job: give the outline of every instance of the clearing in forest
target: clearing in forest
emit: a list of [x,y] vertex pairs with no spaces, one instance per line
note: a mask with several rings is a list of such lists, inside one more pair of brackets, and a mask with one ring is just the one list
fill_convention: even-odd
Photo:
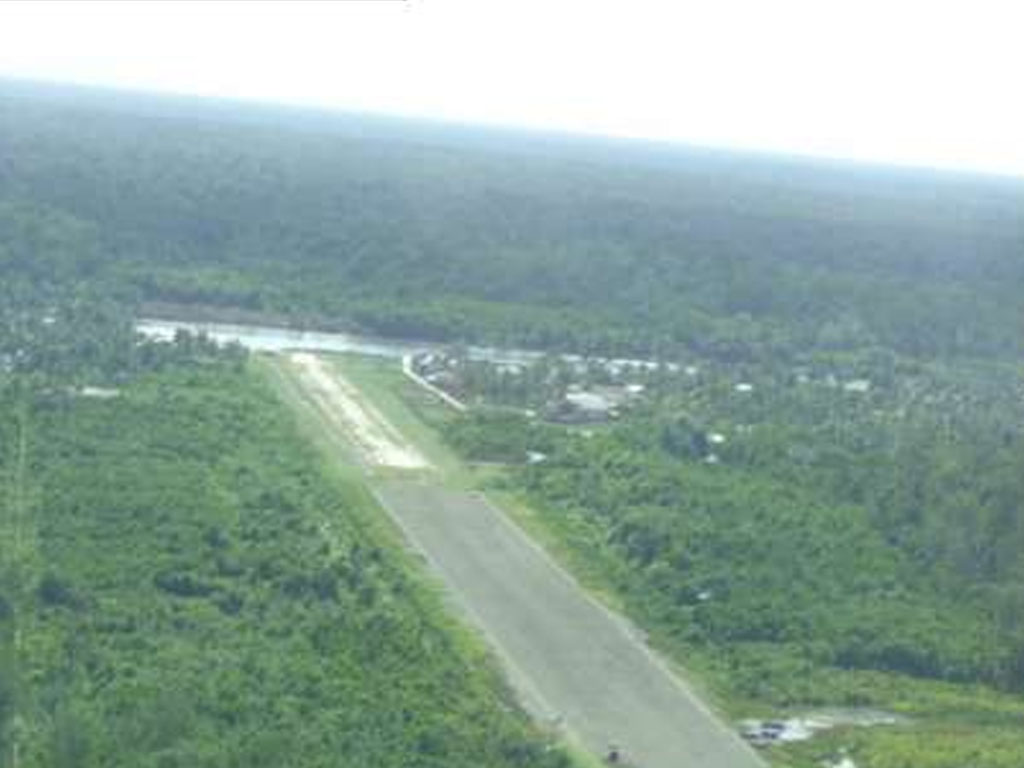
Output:
[[289,358],[296,369],[301,383],[308,394],[315,402],[319,411],[357,447],[361,455],[369,464],[402,469],[429,469],[431,465],[421,452],[411,445],[362,394],[337,371],[330,371],[318,356],[308,353],[292,353]]
[[[647,768],[762,768],[761,759],[647,648],[641,636],[624,621],[587,596],[583,588],[482,494],[449,488],[441,472],[409,477],[367,477],[377,498],[414,547],[421,552],[443,582],[455,606],[480,629],[501,661],[522,702],[540,722],[551,724],[596,755],[604,755],[612,742],[623,746],[629,764]],[[290,358],[307,398],[316,404],[322,427],[359,446],[380,465],[383,452],[390,466],[427,466],[426,458],[411,446],[355,386],[312,355],[298,353]]]

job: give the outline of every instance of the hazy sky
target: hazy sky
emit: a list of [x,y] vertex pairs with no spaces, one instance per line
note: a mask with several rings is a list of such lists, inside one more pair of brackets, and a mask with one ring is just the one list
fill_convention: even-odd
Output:
[[0,74],[330,106],[353,109],[681,140],[699,144],[747,147],[1024,174],[1024,3],[1019,0],[657,0],[408,0],[289,2],[116,0],[112,2],[0,1]]

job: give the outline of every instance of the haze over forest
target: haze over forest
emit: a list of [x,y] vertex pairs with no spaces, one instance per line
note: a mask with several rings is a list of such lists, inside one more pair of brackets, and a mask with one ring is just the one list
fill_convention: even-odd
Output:
[[[284,363],[183,333],[168,343],[138,338],[133,327],[144,316],[338,330],[431,343],[437,354],[414,363],[466,411],[440,405],[385,365],[338,358],[332,363],[429,455],[446,485],[491,493],[569,569],[650,635],[653,646],[698,678],[725,721],[835,707],[882,709],[899,717],[885,728],[838,727],[808,742],[765,749],[771,765],[803,768],[852,754],[859,768],[1018,768],[1024,761],[1024,417],[1024,180],[922,170],[15,81],[0,81],[0,503],[0,766],[334,765],[338,753],[364,765],[569,766],[573,750],[528,719],[504,684],[499,666],[431,590],[369,494],[375,475],[323,448],[337,445],[309,420]],[[548,354],[521,369],[469,359],[467,344],[534,349]],[[647,367],[609,366],[608,358],[645,359]],[[617,405],[599,413],[578,406],[602,398]]]
[[539,346],[666,353],[692,345],[790,355],[812,347],[879,345],[915,355],[1007,356],[1021,351],[1021,184],[1014,180],[859,166],[532,134],[144,96],[7,84],[4,110],[5,181],[8,203],[26,202],[85,223],[106,268],[117,272],[147,300],[178,301],[329,319],[382,333],[499,341]]

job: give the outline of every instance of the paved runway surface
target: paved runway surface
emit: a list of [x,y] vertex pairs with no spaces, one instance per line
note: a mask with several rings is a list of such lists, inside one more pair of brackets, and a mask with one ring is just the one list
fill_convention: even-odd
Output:
[[760,758],[730,729],[708,711],[629,630],[623,621],[586,596],[576,583],[503,514],[478,495],[441,489],[424,480],[376,481],[374,490],[415,547],[422,551],[442,579],[456,603],[485,634],[506,666],[527,707],[542,721],[562,723],[586,747],[600,755],[611,740],[622,745],[632,765],[642,768],[765,768]]

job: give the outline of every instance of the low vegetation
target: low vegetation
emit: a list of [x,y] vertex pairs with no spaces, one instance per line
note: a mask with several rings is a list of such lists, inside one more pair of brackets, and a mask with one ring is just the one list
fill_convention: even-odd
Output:
[[[644,381],[644,397],[606,423],[564,427],[507,407],[460,414],[423,411],[465,457],[509,465],[490,485],[534,510],[524,521],[564,555],[594,588],[607,593],[653,635],[655,643],[704,675],[736,715],[772,715],[838,706],[882,708],[910,718],[900,725],[858,730],[840,729],[803,746],[772,750],[778,759],[802,765],[849,750],[859,766],[960,766],[969,752],[975,766],[1002,768],[1024,760],[1021,650],[1024,646],[1020,503],[1024,440],[1020,422],[1006,418],[1020,392],[1014,369],[929,367],[898,361],[888,377],[866,361],[818,359],[794,373],[698,360],[666,372],[637,369],[621,374],[619,384]],[[550,372],[537,383],[546,398],[570,388],[597,386],[593,366],[540,362]],[[479,372],[459,379],[470,398],[502,401],[509,389],[498,374]],[[958,750],[932,734],[955,732]],[[537,379],[525,370],[514,377],[520,383]],[[872,382],[844,388],[843,380]]]
[[28,208],[72,219],[100,244],[89,256],[149,300],[235,312],[365,329],[389,335],[673,358],[685,350],[736,359],[779,360],[813,347],[842,350],[875,345],[925,357],[1004,357],[1021,354],[1023,186],[1013,182],[767,158],[426,124],[0,82],[0,144],[6,151],[0,207],[0,227]]
[[[16,768],[222,766],[567,766],[569,760],[528,724],[475,639],[443,616],[439,598],[419,581],[357,486],[331,473],[298,433],[288,413],[237,350],[218,351],[184,336],[174,344],[118,344],[117,324],[67,325],[61,317],[32,321],[32,307],[25,301],[15,315],[22,326],[47,329],[51,340],[19,338],[18,349],[35,359],[60,359],[62,364],[7,371],[0,386],[0,678],[0,765]],[[96,383],[90,368],[90,340],[100,340],[109,352],[103,379],[118,386],[101,397],[86,395],[78,383]],[[13,344],[16,324],[7,322],[3,340]]]
[[[424,410],[431,423],[503,493],[534,510],[528,522],[588,580],[648,628],[655,642],[706,676],[735,713],[760,715],[831,704],[883,707],[910,718],[895,727],[835,730],[802,745],[772,748],[779,765],[808,767],[849,752],[860,768],[1017,768],[1024,763],[1024,423],[1020,420],[1024,247],[1024,187],[1017,181],[867,169],[566,139],[549,142],[488,131],[0,83],[0,341],[0,559],[0,760],[27,765],[189,765],[328,764],[343,751],[353,764],[476,765],[559,764],[469,659],[478,659],[364,519],[365,503],[321,468],[247,369],[244,353],[182,335],[174,345],[136,344],[130,322],[141,308],[311,324],[457,343],[486,342],[592,355],[582,368],[551,355],[532,367],[469,365],[459,351],[422,369],[476,407],[466,416]],[[613,356],[644,357],[656,364],[638,371],[606,365]]]

